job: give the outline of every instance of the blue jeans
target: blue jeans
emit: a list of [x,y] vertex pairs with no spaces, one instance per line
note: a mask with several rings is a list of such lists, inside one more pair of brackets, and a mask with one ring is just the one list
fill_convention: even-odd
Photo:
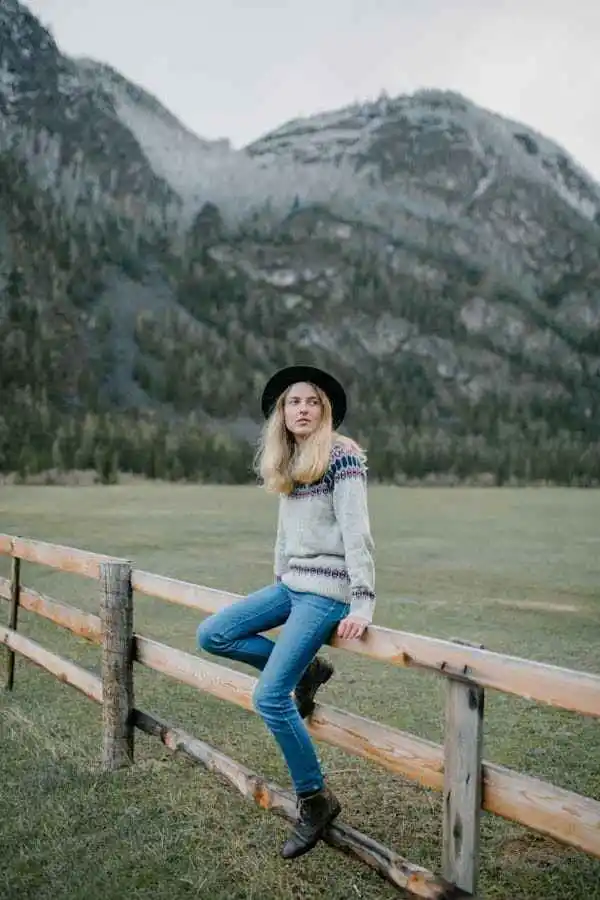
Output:
[[[262,589],[210,616],[202,622],[197,631],[198,646],[209,653],[240,661],[261,670],[253,696],[254,706],[275,738],[286,761],[296,793],[321,790],[324,780],[316,752],[307,729],[290,695],[320,647],[329,640],[335,627],[349,612],[349,604],[313,594],[296,592],[279,583]],[[276,642],[258,633],[282,625],[282,629]]]

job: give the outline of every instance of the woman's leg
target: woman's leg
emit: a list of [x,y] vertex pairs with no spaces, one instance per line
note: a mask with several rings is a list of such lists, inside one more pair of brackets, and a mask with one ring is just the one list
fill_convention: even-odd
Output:
[[286,761],[297,794],[306,795],[321,790],[325,784],[314,746],[291,695],[302,675],[319,649],[329,638],[333,629],[348,613],[348,605],[317,595],[289,591],[291,602],[291,611],[257,683],[254,694],[254,705],[275,738]]
[[287,619],[291,610],[291,605],[288,590],[283,584],[276,584],[264,588],[206,618],[197,629],[197,643],[199,647],[209,653],[241,661],[261,670],[265,667],[274,647],[274,642],[258,633],[282,625]]

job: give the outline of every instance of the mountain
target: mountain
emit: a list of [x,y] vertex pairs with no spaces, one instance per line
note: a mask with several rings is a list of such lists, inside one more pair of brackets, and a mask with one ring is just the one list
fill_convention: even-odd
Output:
[[194,197],[198,172],[206,173],[207,177],[216,170],[222,171],[228,164],[235,165],[237,156],[227,139],[216,141],[202,140],[190,131],[168,110],[146,91],[130,82],[109,66],[89,59],[78,59],[74,61],[79,83],[87,86],[90,91],[104,93],[110,97],[119,121],[128,129],[139,144],[153,171],[167,182],[170,187],[183,197]]
[[347,425],[368,447],[374,477],[402,479],[437,474],[588,484],[600,481],[600,187],[561,147],[519,123],[508,121],[455,94],[432,90],[364,103],[290,122],[243,149],[197,137],[151,95],[102,63],[62,55],[48,30],[17,0],[4,0],[0,13],[0,470],[30,473],[48,468],[97,467],[107,479],[117,468],[173,477],[246,480],[257,428],[259,387],[274,367],[301,360],[331,367],[347,382],[351,404]]

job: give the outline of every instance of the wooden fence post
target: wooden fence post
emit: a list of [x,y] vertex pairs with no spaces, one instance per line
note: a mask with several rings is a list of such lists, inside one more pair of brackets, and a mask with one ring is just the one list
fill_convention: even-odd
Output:
[[[472,895],[476,894],[479,871],[479,847],[483,776],[482,763],[483,739],[484,689],[468,681],[468,668],[452,677],[447,681],[444,763],[443,810],[443,850],[442,869],[444,878],[460,889]],[[456,643],[468,643],[457,639]]]
[[[17,626],[20,595],[20,567],[21,561],[19,557],[13,557],[11,568],[11,597],[8,627],[12,630],[16,630]],[[13,650],[8,650],[7,661],[7,672],[6,689],[12,692],[14,683],[15,653]]]
[[133,711],[134,703],[133,680],[133,594],[131,580],[132,568],[130,562],[114,560],[100,564],[102,647],[103,765],[105,769],[112,771],[132,763],[134,738]]

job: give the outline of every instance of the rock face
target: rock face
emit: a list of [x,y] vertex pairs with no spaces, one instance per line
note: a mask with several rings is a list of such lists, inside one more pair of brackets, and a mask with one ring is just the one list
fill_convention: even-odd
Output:
[[[0,163],[4,202],[0,208],[0,339],[3,357],[0,414],[0,468],[22,467],[7,436],[24,403],[28,406],[28,468],[47,465],[54,439],[38,426],[40,417],[61,435],[58,457],[72,461],[82,440],[81,417],[106,416],[148,429],[148,418],[175,433],[222,435],[226,443],[257,434],[259,385],[273,367],[302,359],[333,367],[349,385],[351,410],[347,426],[367,442],[375,472],[385,476],[445,471],[589,482],[600,475],[600,186],[560,147],[520,124],[505,120],[452,93],[429,91],[366,103],[288,123],[244,149],[197,137],[150,95],[104,64],[62,56],[49,34],[18,0],[4,0],[0,13]],[[136,469],[136,453],[123,451],[117,427],[110,447]]]

